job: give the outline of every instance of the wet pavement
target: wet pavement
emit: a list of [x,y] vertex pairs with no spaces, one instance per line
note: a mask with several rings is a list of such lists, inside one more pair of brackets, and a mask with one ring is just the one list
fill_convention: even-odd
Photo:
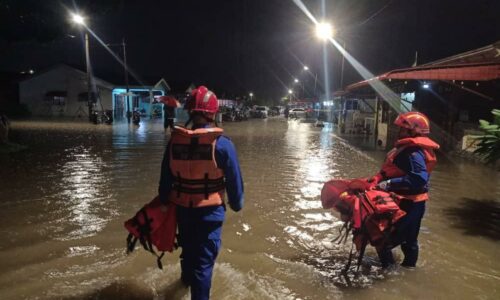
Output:
[[[371,175],[376,172],[385,153],[362,148],[363,143],[351,143],[337,136],[331,127],[316,128],[309,124],[272,118],[223,125],[237,148],[245,181],[245,208],[239,213],[228,212],[223,234],[223,246],[215,268],[212,290],[212,299],[498,299],[500,295],[500,262],[497,258],[500,247],[500,173],[475,163],[442,156],[431,180],[431,195],[421,232],[421,256],[417,270],[396,270],[388,274],[381,272],[372,249],[368,252],[360,274],[341,275],[351,244],[339,245],[332,242],[341,224],[334,213],[322,209],[319,196],[323,182],[334,177],[352,178]],[[169,136],[164,134],[161,121],[144,123],[139,127],[120,123],[112,126],[65,122],[26,121],[13,123],[12,140],[30,147],[26,151],[0,156],[0,237],[0,299],[188,299],[188,291],[179,285],[178,251],[164,257],[164,270],[158,270],[153,256],[141,249],[127,256],[125,252],[125,230],[122,223],[156,194],[163,151]]]

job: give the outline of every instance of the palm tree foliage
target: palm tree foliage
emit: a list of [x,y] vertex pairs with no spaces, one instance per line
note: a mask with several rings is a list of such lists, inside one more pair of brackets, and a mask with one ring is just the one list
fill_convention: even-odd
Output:
[[479,142],[478,147],[474,152],[474,153],[478,154],[484,158],[487,163],[494,163],[500,159],[500,109],[495,109],[491,111],[494,116],[494,120],[491,123],[484,120],[480,120],[480,128],[486,133],[478,137]]

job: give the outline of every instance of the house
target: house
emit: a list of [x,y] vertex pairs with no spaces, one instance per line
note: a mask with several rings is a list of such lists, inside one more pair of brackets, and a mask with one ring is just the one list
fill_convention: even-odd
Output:
[[500,107],[500,41],[491,45],[411,68],[393,70],[369,79],[349,85],[341,92],[343,99],[374,99],[375,120],[376,124],[374,134],[378,145],[390,148],[397,137],[398,129],[392,124],[399,113],[414,110],[420,111],[428,116],[431,121],[431,136],[437,140],[445,150],[468,149],[470,145],[464,140],[477,132],[479,119],[491,119],[490,110]]
[[159,118],[163,116],[163,104],[156,100],[160,96],[165,95],[171,91],[169,84],[162,78],[157,81],[153,81],[141,82],[141,84],[133,84],[128,87],[128,94],[127,91],[127,86],[117,86],[112,89],[112,107],[114,119],[119,120],[126,118],[127,111],[131,112],[135,110],[139,111],[141,115],[153,118]]
[[24,80],[19,83],[19,100],[21,104],[25,104],[34,116],[87,117],[90,110],[108,110],[112,109],[112,93],[113,85],[99,78],[93,77],[92,81],[95,91],[92,95],[90,103],[87,91],[87,73],[78,69],[64,64],[60,64],[36,74],[30,78]]

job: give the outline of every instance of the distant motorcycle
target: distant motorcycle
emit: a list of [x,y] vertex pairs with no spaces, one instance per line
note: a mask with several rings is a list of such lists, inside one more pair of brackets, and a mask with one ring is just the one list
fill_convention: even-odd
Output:
[[234,122],[236,117],[234,112],[230,110],[226,110],[222,115],[222,120],[226,122]]
[[104,123],[108,125],[111,125],[112,124],[114,120],[113,119],[113,112],[111,110],[107,110],[104,114]]
[[138,111],[134,111],[132,117],[132,121],[134,125],[139,125],[141,120],[140,113]]
[[243,121],[248,119],[248,115],[246,111],[242,110],[237,110],[235,116],[235,121]]

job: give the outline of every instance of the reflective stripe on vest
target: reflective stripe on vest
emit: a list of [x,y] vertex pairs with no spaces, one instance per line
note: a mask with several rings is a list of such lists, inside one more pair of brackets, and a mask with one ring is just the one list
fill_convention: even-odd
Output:
[[223,196],[225,188],[223,171],[217,167],[215,156],[215,150],[217,139],[224,131],[219,128],[202,128],[194,130],[190,130],[183,128],[175,127],[171,137],[170,148],[170,170],[174,178],[174,183],[169,196],[169,200],[181,206],[188,207],[199,207],[223,205]]
[[[394,163],[394,158],[408,147],[417,147],[421,148],[424,154],[427,172],[430,174],[433,170],[437,162],[436,156],[434,152],[435,149],[439,149],[439,145],[427,137],[416,137],[414,138],[409,138],[401,139],[396,142],[396,147],[389,151],[385,161],[380,172],[384,180],[405,176],[406,172],[398,168]],[[405,198],[417,202],[428,200],[428,192],[415,195],[400,195]]]

